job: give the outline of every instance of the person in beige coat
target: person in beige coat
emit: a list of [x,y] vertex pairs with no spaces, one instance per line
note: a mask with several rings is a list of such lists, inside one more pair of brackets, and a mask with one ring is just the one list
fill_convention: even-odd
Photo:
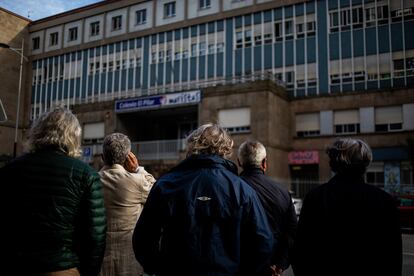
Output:
[[119,133],[114,133],[105,137],[103,144],[103,160],[105,165],[99,173],[103,187],[106,212],[107,212],[107,227],[106,248],[100,276],[116,276],[143,275],[143,270],[140,264],[136,261],[132,247],[132,238],[133,230],[148,196],[150,190],[155,181],[154,177],[143,168],[138,166],[138,162],[135,156],[131,151],[131,143],[129,139],[126,135]]

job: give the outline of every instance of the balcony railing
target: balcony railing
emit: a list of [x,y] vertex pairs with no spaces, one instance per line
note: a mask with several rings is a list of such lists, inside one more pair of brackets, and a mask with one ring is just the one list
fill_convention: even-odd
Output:
[[139,159],[144,160],[173,160],[179,158],[179,152],[185,149],[185,139],[179,139],[175,140],[162,140],[150,141],[136,142],[132,143],[132,151],[137,155]]

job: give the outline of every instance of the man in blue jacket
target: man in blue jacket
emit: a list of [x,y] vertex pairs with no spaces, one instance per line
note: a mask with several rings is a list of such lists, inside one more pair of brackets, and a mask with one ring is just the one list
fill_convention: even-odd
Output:
[[264,211],[254,190],[238,176],[235,164],[225,159],[231,155],[233,142],[225,130],[216,125],[206,124],[194,131],[188,138],[188,149],[187,158],[163,177],[158,180],[151,191],[133,235],[133,244],[136,257],[148,274],[169,275],[270,275],[270,262],[273,246],[273,237]]

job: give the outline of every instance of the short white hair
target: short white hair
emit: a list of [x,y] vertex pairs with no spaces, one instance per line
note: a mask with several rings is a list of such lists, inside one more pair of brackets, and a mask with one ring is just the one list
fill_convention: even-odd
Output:
[[260,167],[262,162],[266,157],[266,150],[263,144],[257,141],[245,141],[245,142],[241,144],[238,150],[238,158],[240,163],[243,168],[250,167]]

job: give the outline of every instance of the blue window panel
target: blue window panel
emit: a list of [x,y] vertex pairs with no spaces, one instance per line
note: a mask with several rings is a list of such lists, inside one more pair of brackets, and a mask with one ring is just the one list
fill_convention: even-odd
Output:
[[208,33],[214,33],[215,31],[215,22],[209,22],[208,25]]
[[[87,91],[87,95],[90,96],[92,95],[93,85],[92,87],[93,78],[90,74],[88,77],[88,84]],[[68,95],[67,94],[67,89],[68,85],[67,85],[68,83],[66,79],[64,82],[63,88],[64,90],[64,95]],[[67,96],[63,96],[65,97]]]
[[[135,47],[135,39],[130,39],[129,42],[129,49],[134,49]],[[103,52],[107,53],[106,52],[106,46],[107,45],[103,46]]]
[[[328,0],[328,9],[330,10],[334,9],[338,9],[338,1],[336,0]],[[319,3],[318,4],[319,6]]]
[[188,65],[189,67],[188,62],[190,60],[186,59],[184,61],[183,59],[182,67],[181,76],[181,80],[184,82],[188,81]]
[[372,55],[377,53],[376,46],[376,39],[377,41],[376,35],[376,31],[375,27],[371,27],[373,28],[367,28],[365,29],[366,33],[366,55]]
[[350,1],[348,0],[340,0],[340,7],[343,8],[351,6],[350,5]]
[[216,72],[217,76],[223,76],[223,69],[224,55],[223,53],[219,53],[218,55],[217,53],[217,57]]
[[174,40],[180,40],[181,38],[181,30],[179,29],[177,30],[175,30],[174,33]]
[[252,60],[251,62],[252,56],[252,49],[250,46],[249,48],[245,48],[244,55],[244,66],[245,66],[244,70],[246,74],[251,74],[252,72]]
[[217,31],[223,31],[224,29],[224,21],[223,20],[219,20],[218,22],[217,20]]
[[195,80],[196,78],[196,74],[197,70],[196,65],[196,59],[195,57],[191,57],[190,60],[190,80]]
[[293,41],[287,41],[285,44],[285,64],[286,66],[290,66],[294,64],[294,59],[293,48],[294,46]]
[[176,83],[180,81],[180,67],[179,65],[180,61],[174,61],[173,74],[173,82]]
[[[150,86],[154,86],[156,82],[156,66],[153,64],[151,64],[150,67]],[[116,85],[116,82],[115,83]]]
[[137,48],[138,48],[142,47],[143,41],[143,39],[139,38],[137,40]]
[[[144,89],[148,88],[148,76],[149,70],[148,66],[149,62],[149,56],[148,54],[144,54],[143,59],[143,66],[142,71],[143,69],[143,77],[142,88],[144,88]],[[149,38],[148,36],[144,38],[143,45],[144,49],[144,53],[148,53],[149,51]]]
[[402,31],[402,24],[400,23],[396,23],[391,25],[392,46],[392,51],[394,52],[403,50]]
[[206,56],[203,56],[199,57],[199,79],[205,79],[206,69],[205,71],[206,60]]
[[[284,42],[279,42],[281,43],[276,43],[274,47],[274,52],[275,50],[274,57],[275,61],[274,59],[275,68],[282,67],[283,65],[283,45],[282,43]],[[265,54],[265,60],[267,59]]]
[[375,79],[374,81],[367,81],[367,89],[377,89],[378,87],[378,83]]
[[[88,62],[87,55],[87,50],[84,50],[82,53],[83,57],[82,64],[82,81],[81,86],[82,94],[82,98],[85,98],[86,91],[86,87],[87,71],[89,70],[87,62]],[[62,91],[62,89],[60,86],[59,91]],[[61,57],[60,57],[61,59],[63,58]]]
[[240,76],[242,72],[242,50],[240,49],[236,49],[235,54],[235,74],[239,76]]
[[414,85],[414,77],[407,77],[407,85],[410,86]]
[[242,26],[242,16],[237,16],[235,19],[235,28],[243,27]]
[[258,12],[254,14],[254,24],[260,24],[261,22],[261,12]]
[[[81,83],[80,82],[80,78],[76,78],[75,90],[76,96],[75,94],[76,98],[79,98],[80,96],[80,87]],[[56,91],[60,91],[59,89]]]
[[264,18],[264,22],[268,22],[272,20],[272,16],[271,12],[273,11],[270,10],[266,10],[264,13],[263,20]]
[[113,77],[111,73],[109,73],[107,77],[108,81],[108,88],[107,90],[109,94],[112,93],[112,89]]
[[247,14],[249,15],[245,15],[244,18],[244,25],[246,26],[251,25],[252,18],[251,14]]
[[166,77],[166,83],[169,84],[172,82],[172,72],[173,74],[172,66],[172,62],[167,62],[166,65],[166,74],[165,79]]
[[39,99],[40,100],[37,102],[41,103],[39,102],[44,102],[46,97],[46,91],[45,93],[46,89],[45,91],[46,87],[46,84],[42,84],[41,87],[42,87],[41,92]]
[[340,85],[332,85],[330,86],[331,92],[332,94],[339,93],[340,91]]
[[305,50],[304,39],[299,39],[297,40],[296,41],[296,64],[304,64],[305,62]]
[[272,59],[271,61],[272,53],[272,49],[271,45],[265,45],[264,48],[264,68],[267,69],[271,69],[272,65]]
[[[82,58],[82,52],[81,51],[77,51],[77,60],[81,60]],[[105,44],[105,48],[106,50],[106,46]]]
[[197,25],[193,26],[191,26],[191,35],[192,37],[197,36]]
[[105,78],[106,74],[101,74],[100,77],[101,75],[100,79],[98,78],[99,83],[100,81],[100,88],[99,92],[102,93],[104,93],[105,89]]
[[390,52],[389,45],[389,35],[388,26],[378,26],[378,37],[380,38],[379,41],[379,53],[386,53]]
[[295,15],[298,16],[303,15],[304,13],[304,7],[303,3],[302,3],[295,5]]
[[312,63],[316,62],[316,38],[314,37],[312,37],[307,39],[307,61],[308,63]]
[[363,82],[358,82],[354,84],[355,90],[356,91],[363,91],[365,88],[365,83]]
[[134,89],[133,88],[133,71],[135,71],[131,68],[129,69],[128,70],[128,90]]
[[52,85],[53,84],[49,83],[47,85],[47,101],[49,102],[51,98],[52,94]]
[[347,84],[343,84],[342,89],[343,92],[348,92],[352,91],[352,84],[348,83]]
[[[383,88],[391,88],[391,80],[389,79],[387,80],[380,80],[380,87]],[[402,82],[402,86],[400,87],[405,87],[404,82],[403,80]]]
[[[90,48],[89,51],[89,58],[95,57],[94,56],[94,48]],[[64,55],[64,59],[66,63],[67,62],[69,61],[68,56],[69,55]]]
[[[128,45],[127,41],[122,41],[121,46],[122,44],[122,51],[127,51],[128,49]],[[97,55],[100,55],[98,53],[97,51]]]
[[164,66],[167,64],[164,63],[159,63],[157,69],[156,83],[159,85],[162,85],[163,84],[163,80],[164,74],[163,75],[164,70]]
[[328,57],[327,42],[328,38],[326,22],[327,22],[327,12],[325,4],[326,2],[322,1],[318,1],[317,6],[318,22],[323,24],[317,24],[318,41],[317,42],[318,48],[317,46],[318,56],[318,80],[319,94],[323,94],[328,93],[328,77],[329,73],[327,72],[328,64]]
[[362,4],[362,0],[352,0],[352,4],[353,6]]
[[55,100],[56,100],[58,92],[56,88],[57,84],[58,83],[53,83],[55,84],[51,85],[51,91],[49,91],[52,99]]
[[329,34],[329,42],[330,56],[330,60],[335,60],[339,59],[339,33]]
[[232,19],[228,19],[226,22],[226,36],[225,41],[226,41],[225,45],[226,49],[226,71],[225,75],[228,76],[232,76],[232,60],[233,56],[232,55],[233,51],[232,47],[233,43],[233,24]]
[[115,44],[115,50],[116,52],[120,52],[121,48],[121,43],[119,42]]
[[370,3],[376,1],[374,0],[364,0],[364,3],[367,3],[365,4]]
[[207,58],[208,58],[208,62],[207,66],[208,72],[207,71],[208,77],[209,78],[215,77],[214,76],[214,55],[210,54]]
[[188,28],[183,28],[183,33],[182,36],[183,34],[183,39],[184,39],[188,38],[189,34],[189,28],[187,27]]
[[126,69],[122,69],[124,70],[121,70],[121,91],[125,91],[126,89],[127,74],[127,70]]
[[35,98],[34,100],[35,97],[35,93],[36,87],[37,86],[33,85],[31,91],[31,104],[34,104]]
[[172,31],[168,31],[170,32],[167,32],[167,41],[172,41]]
[[313,88],[308,88],[308,96],[312,96],[317,95],[317,92],[316,87],[311,87]]
[[109,47],[109,52],[111,55],[114,51],[114,44],[109,44],[108,49]]
[[288,18],[293,17],[293,6],[285,6],[284,9],[285,14],[285,18]]
[[36,61],[32,62],[32,70],[35,70],[36,68]]
[[[69,95],[70,99],[71,97],[72,99],[75,94],[75,79],[70,79],[69,82],[70,84]],[[54,94],[56,94],[56,90],[52,91],[53,93]],[[56,95],[54,95],[55,98]],[[97,89],[96,91],[98,91]]]
[[414,21],[412,20],[410,21],[406,21],[404,26],[405,34],[405,49],[414,49],[414,31],[413,33],[414,27]]
[[206,32],[206,24],[200,24],[199,27],[199,33],[200,35],[204,35]]
[[311,13],[315,13],[315,2],[311,1],[307,2],[306,3],[306,11],[308,14]]
[[[405,87],[405,83],[404,78],[393,78],[393,87],[396,88],[401,88]],[[381,80],[382,83],[385,80]]]
[[140,88],[141,86],[141,82],[140,78],[141,74],[141,67],[137,67],[135,71],[135,86],[136,88]]
[[[76,59],[76,52],[73,52],[69,55],[71,55],[71,61],[75,61]],[[55,64],[57,64],[57,59],[55,59]],[[98,47],[99,50],[101,47]]]
[[353,39],[354,53],[354,57],[364,56],[364,51],[363,30],[357,30],[353,32]]
[[157,44],[157,37],[158,35],[157,34],[153,34],[152,36],[151,34],[151,44],[153,45]]
[[161,32],[163,33],[159,33],[158,36],[158,42],[160,43],[164,43],[165,41],[165,32]]
[[262,50],[262,46],[258,46],[254,47],[254,71],[258,71],[261,70],[262,64],[262,56],[261,54]]
[[341,35],[341,43],[342,57],[343,59],[352,57],[351,38],[351,32],[347,31],[349,32],[342,32]]
[[[120,76],[119,71],[116,71],[115,73],[114,84],[115,82],[114,91],[117,91],[118,93],[119,89],[119,86],[121,77]],[[95,83],[96,85],[96,82]]]
[[282,8],[278,8],[274,10],[274,19],[276,20],[280,20],[284,17],[283,16]]
[[296,97],[305,97],[306,95],[306,90],[304,89],[296,89]]

